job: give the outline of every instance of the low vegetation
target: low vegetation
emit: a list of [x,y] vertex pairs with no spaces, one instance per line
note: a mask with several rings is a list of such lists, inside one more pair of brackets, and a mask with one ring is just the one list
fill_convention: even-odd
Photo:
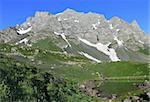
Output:
[[74,102],[75,99],[77,101],[75,102],[80,102],[78,101],[82,100],[86,102],[92,102],[94,98],[87,96],[79,91],[79,88],[77,83],[70,80],[65,79],[56,77],[54,77],[52,73],[46,72],[35,67],[30,66],[24,63],[18,62],[11,58],[5,56],[1,54],[0,57],[0,100],[3,102],[20,102],[18,101],[27,102]]
[[[48,41],[46,45],[50,45],[50,48],[43,47],[38,44],[33,46],[35,47],[30,47],[14,45],[4,44],[0,44],[0,100],[8,102],[16,101],[17,102],[21,101],[26,102],[85,102],[108,102],[109,96],[113,94],[117,94],[117,98],[113,102],[119,102],[132,94],[133,95],[138,95],[143,94],[144,89],[139,89],[137,86],[144,83],[149,77],[149,70],[148,63],[130,62],[127,61],[123,62],[110,62],[96,63],[92,62],[85,58],[81,56],[76,56],[69,54],[65,54],[59,51],[59,49],[55,50],[51,50],[51,46]],[[80,87],[86,83],[91,82],[89,81],[94,81],[95,85],[95,89],[101,92],[101,97],[92,96],[81,90]],[[102,99],[102,97],[106,97],[106,95],[108,99]]]
[[140,52],[146,55],[150,55],[150,51],[148,47],[146,48],[139,48],[139,52]]

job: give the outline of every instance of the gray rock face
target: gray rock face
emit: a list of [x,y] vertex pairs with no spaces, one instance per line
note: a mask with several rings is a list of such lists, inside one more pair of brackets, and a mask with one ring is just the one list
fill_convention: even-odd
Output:
[[27,35],[18,35],[16,31],[16,28],[15,27],[11,27],[5,30],[1,31],[0,32],[0,43],[6,43],[15,42],[23,38],[23,37],[27,37]]
[[[129,48],[130,48],[137,51],[138,47],[142,47],[145,45],[143,44],[148,44],[149,36],[145,35],[145,34],[140,28],[136,21],[134,21],[130,24],[117,17],[114,17],[109,20],[105,19],[104,15],[97,14],[93,13],[85,13],[87,14],[77,12],[73,10],[69,9],[68,9],[63,12],[59,14],[54,15],[49,13],[50,12],[36,12],[35,16],[34,17],[30,17],[21,25],[23,28],[27,28],[27,24],[31,22],[32,27],[33,27],[31,32],[27,34],[30,35],[30,39],[34,39],[32,40],[35,41],[45,37],[49,36],[50,32],[54,32],[63,33],[71,38],[81,37],[90,41],[91,42],[95,43],[100,42],[104,44],[108,43],[109,42],[113,42],[114,36],[116,36],[121,40],[123,40],[125,45]],[[0,32],[0,42],[12,42],[17,41],[14,39],[18,39],[23,35],[18,35],[16,31],[17,26],[13,28],[9,28]]]

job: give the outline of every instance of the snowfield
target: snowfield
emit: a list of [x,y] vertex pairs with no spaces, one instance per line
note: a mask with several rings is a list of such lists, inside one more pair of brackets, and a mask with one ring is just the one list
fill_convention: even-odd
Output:
[[58,21],[62,21],[62,19],[60,18],[58,18]]
[[109,43],[105,45],[101,43],[94,44],[85,39],[79,38],[79,40],[88,45],[92,47],[95,47],[98,51],[102,52],[108,56],[110,56],[108,57],[112,60],[110,61],[120,61],[120,59],[118,58],[116,53],[114,49],[112,48],[107,47],[112,43]]
[[97,29],[96,24],[92,24],[93,28],[96,29]]
[[140,40],[138,42],[142,44],[144,44],[144,42]]
[[74,22],[79,23],[79,20],[74,20]]
[[92,24],[93,27],[96,31],[98,25],[100,25],[100,21],[98,19],[98,22],[94,24]]
[[82,52],[80,52],[78,53],[88,58],[89,59],[98,63],[102,62],[101,61],[97,59],[92,56],[89,55],[89,54]]
[[121,31],[119,30],[121,29],[116,29],[117,32]]
[[117,56],[115,49],[111,48],[109,49],[110,53],[109,52],[110,55],[109,56],[112,61],[121,61]]
[[32,30],[32,26],[27,29],[25,31],[23,28],[18,30],[17,31],[18,34],[22,35],[27,33],[31,31]]
[[26,38],[23,39],[16,43],[16,45],[21,44],[22,43],[27,44],[29,40]]
[[79,37],[78,39],[84,43],[90,46],[95,47],[96,47],[95,44],[93,44],[85,39],[83,39]]
[[116,36],[114,36],[114,40],[117,42],[118,46],[123,46],[123,42],[124,44],[123,40],[119,40]]
[[61,36],[61,37],[65,42],[66,40],[66,42],[70,48],[71,46],[71,45],[67,39],[64,33],[61,33],[55,32],[53,33],[59,36]]
[[110,23],[109,27],[112,31],[113,28],[112,23],[111,25]]
[[69,19],[66,18],[63,19],[64,21]]

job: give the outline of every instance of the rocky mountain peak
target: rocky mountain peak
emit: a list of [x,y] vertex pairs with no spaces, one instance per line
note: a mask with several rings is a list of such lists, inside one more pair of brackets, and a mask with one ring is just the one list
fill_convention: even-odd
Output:
[[[46,36],[50,33],[47,32],[53,32],[62,33],[68,36],[71,36],[76,38],[79,37],[86,39],[94,43],[96,43],[100,42],[106,44],[109,42],[115,41],[114,40],[114,35],[116,36],[125,42],[125,44],[132,48],[135,47],[137,47],[133,44],[140,45],[141,47],[141,43],[138,42],[139,40],[145,42],[145,43],[149,41],[146,40],[147,37],[143,31],[142,30],[138,30],[140,29],[136,21],[134,21],[130,24],[118,17],[113,17],[109,20],[106,19],[104,15],[90,12],[91,13],[85,13],[77,12],[74,10],[70,9],[66,9],[64,12],[54,15],[48,12],[36,12],[34,17],[30,17],[20,26],[24,29],[28,29],[28,24],[29,22],[32,26],[32,32],[28,33],[28,35],[32,35],[31,37],[34,35],[35,38],[44,38],[40,36]],[[17,33],[14,29],[12,33],[12,31],[8,32],[4,31],[1,31],[0,35],[0,41],[8,40],[5,42],[11,42],[16,37]],[[132,44],[128,41],[132,41]],[[7,39],[5,38],[9,38],[9,40]],[[11,36],[14,35],[13,37]]]
[[38,11],[35,13],[35,17],[45,17],[50,15],[50,13],[48,12],[42,12]]
[[126,22],[124,21],[120,18],[116,16],[115,16],[111,18],[110,21],[118,23],[122,22]]
[[139,25],[136,20],[133,20],[130,25],[136,29],[140,29]]
[[72,9],[68,8],[66,10],[65,9],[63,13],[75,13],[76,11]]

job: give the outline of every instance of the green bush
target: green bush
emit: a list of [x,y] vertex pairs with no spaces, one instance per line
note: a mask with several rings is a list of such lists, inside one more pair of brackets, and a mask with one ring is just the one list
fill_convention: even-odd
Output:
[[[77,83],[66,79],[60,78],[55,77],[54,75],[48,72],[46,72],[42,70],[40,70],[35,67],[30,66],[24,63],[18,62],[14,60],[3,55],[0,55],[0,100],[3,102],[20,102],[18,101],[25,102],[70,102],[75,99],[78,100],[75,102],[80,102],[81,99],[86,100],[85,102],[91,102],[89,101],[87,100],[92,100],[93,99],[83,94],[79,91],[79,88]],[[83,95],[87,97],[82,97]]]

